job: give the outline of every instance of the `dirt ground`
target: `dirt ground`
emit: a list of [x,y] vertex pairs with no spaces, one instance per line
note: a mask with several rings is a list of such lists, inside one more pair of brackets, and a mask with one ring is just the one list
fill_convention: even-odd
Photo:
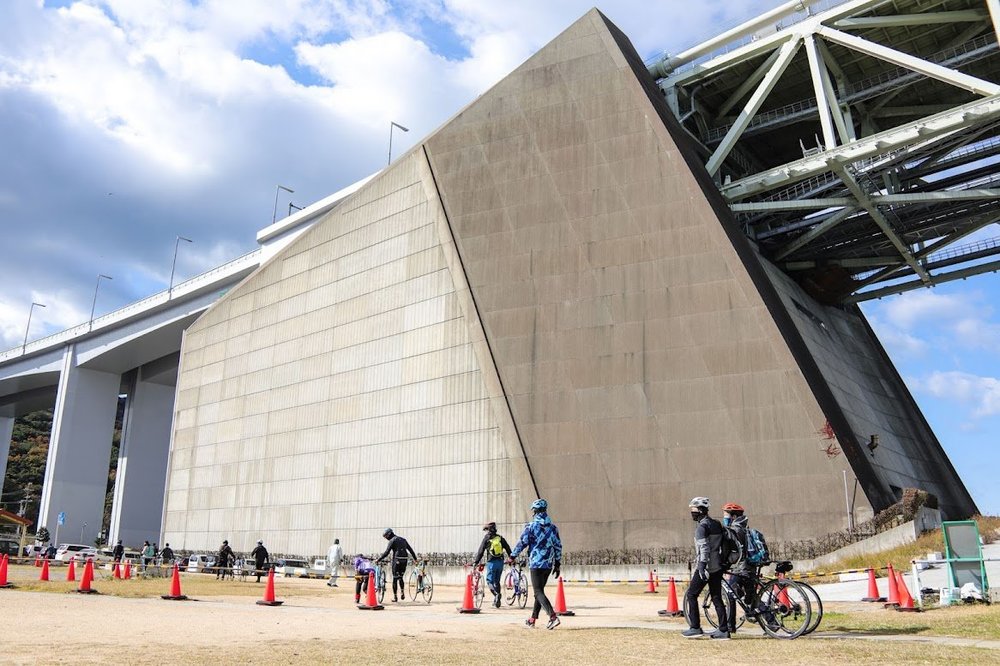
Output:
[[[508,662],[540,657],[557,663],[570,660],[587,664],[628,661],[651,664],[694,659],[709,663],[850,663],[859,664],[908,661],[914,663],[999,662],[999,642],[893,635],[883,642],[843,633],[785,641],[768,639],[756,628],[740,632],[732,641],[684,640],[679,633],[685,626],[683,619],[662,619],[655,612],[666,604],[665,594],[650,595],[619,589],[567,586],[567,602],[578,615],[566,618],[555,632],[522,627],[530,609],[486,608],[477,616],[457,613],[462,588],[438,586],[433,603],[387,603],[385,611],[358,611],[353,602],[353,580],[333,590],[317,580],[277,579],[276,594],[285,604],[274,608],[255,605],[265,585],[251,582],[219,582],[203,574],[182,575],[183,592],[196,600],[182,602],[115,596],[120,593],[168,593],[170,580],[121,581],[99,578],[94,584],[100,595],[75,595],[73,583],[36,583],[38,569],[17,566],[10,574],[19,589],[0,591],[0,663],[136,663],[162,660],[174,663],[383,663],[390,662],[460,664],[486,659]],[[851,613],[851,605],[843,604],[839,609]]]

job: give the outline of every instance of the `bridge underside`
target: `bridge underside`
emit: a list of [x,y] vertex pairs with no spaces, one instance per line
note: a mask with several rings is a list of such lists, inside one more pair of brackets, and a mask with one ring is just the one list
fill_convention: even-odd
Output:
[[1000,158],[1000,57],[996,29],[996,0],[852,0],[818,13],[793,15],[786,29],[748,36],[720,52],[674,69],[653,64],[662,90],[747,235],[763,255],[824,303],[851,303],[999,269],[1000,234],[980,233],[971,243],[967,237],[1000,221],[1000,186],[996,163]]

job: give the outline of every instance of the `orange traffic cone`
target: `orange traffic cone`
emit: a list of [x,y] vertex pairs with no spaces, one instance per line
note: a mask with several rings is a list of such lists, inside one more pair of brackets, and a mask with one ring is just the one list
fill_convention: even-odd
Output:
[[567,609],[564,590],[563,579],[560,575],[558,579],[556,602],[554,609],[555,614],[561,616],[575,616],[575,612]]
[[67,569],[66,582],[76,582],[75,567],[75,555],[70,560]]
[[40,581],[49,582],[49,565],[47,559],[43,561],[42,568],[39,579]]
[[131,563],[126,560],[123,576],[124,580],[129,580],[131,577]]
[[874,569],[869,567],[868,572],[868,592],[866,597],[861,600],[865,602],[884,602],[886,599],[880,596],[878,589]]
[[93,579],[93,560],[88,558],[85,565],[80,585],[76,592],[83,594],[94,594],[98,592],[91,587]]
[[[171,591],[169,595],[161,595],[161,598],[167,600],[187,600],[188,596],[181,594],[181,589],[178,565],[176,563],[173,568],[173,575],[171,587]],[[272,588],[272,595],[271,599],[273,602],[273,585]]]
[[888,566],[888,584],[889,592],[888,601],[884,605],[886,608],[899,606],[899,600],[898,584],[893,567],[890,563]]
[[647,588],[644,593],[659,593],[656,589],[653,572],[651,569],[649,573]]
[[465,614],[475,614],[480,612],[480,609],[476,607],[473,601],[472,584],[472,576],[470,573],[467,577],[465,591],[462,606],[458,608],[458,612]]
[[278,606],[284,603],[281,601],[275,601],[274,582],[274,568],[269,569],[268,578],[263,599],[256,602],[257,605],[270,606]]
[[36,567],[40,567],[42,566],[41,562],[41,558],[40,555],[36,554],[36,557],[34,562],[34,566]]
[[357,604],[357,608],[363,610],[383,610],[385,607],[378,603],[376,592],[375,577],[374,572],[369,572],[369,576],[367,586],[366,604]]
[[674,577],[670,577],[669,582],[667,606],[665,610],[659,610],[658,613],[660,616],[671,617],[677,617],[683,615],[683,611],[679,610],[675,582]]
[[0,588],[11,588],[16,587],[11,583],[9,583],[7,579],[8,571],[8,556],[5,554],[0,561]]
[[115,562],[113,569],[113,578],[121,580],[122,576],[119,562]]
[[900,603],[896,610],[902,612],[920,612],[921,609],[915,607],[911,596],[906,585],[904,577],[902,573],[897,573],[899,594],[900,594]]

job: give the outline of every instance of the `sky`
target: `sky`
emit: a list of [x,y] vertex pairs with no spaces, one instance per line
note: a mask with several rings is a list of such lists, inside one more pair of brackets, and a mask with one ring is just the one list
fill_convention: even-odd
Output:
[[[177,250],[177,282],[255,249],[255,232],[271,223],[277,185],[295,190],[278,192],[277,217],[287,215],[289,204],[307,206],[385,166],[391,121],[411,129],[393,134],[393,154],[398,155],[422,139],[591,8],[593,0],[405,0],[90,0],[78,2],[0,0],[0,228],[10,251],[0,264],[0,350],[21,345],[32,301],[47,306],[34,309],[28,334],[31,340],[88,321],[97,288],[96,316],[167,288],[177,235],[192,239]],[[863,308],[982,511],[1000,515],[996,434],[1000,429],[1000,314],[996,310],[1000,276],[990,275],[869,303]],[[644,60],[665,51],[676,53],[775,6],[781,0],[615,1],[600,9],[629,36]]]

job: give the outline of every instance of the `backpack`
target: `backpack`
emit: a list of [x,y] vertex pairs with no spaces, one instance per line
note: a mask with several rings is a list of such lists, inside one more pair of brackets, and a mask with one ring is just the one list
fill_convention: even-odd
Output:
[[720,547],[720,561],[723,569],[727,569],[737,564],[742,561],[744,556],[743,547],[735,530],[727,526],[723,526],[723,536]]
[[502,541],[500,536],[498,535],[492,537],[488,543],[488,554],[495,557],[500,557],[503,553]]
[[760,531],[751,528],[747,530],[746,562],[756,565],[760,565],[770,560],[768,547],[765,539]]

